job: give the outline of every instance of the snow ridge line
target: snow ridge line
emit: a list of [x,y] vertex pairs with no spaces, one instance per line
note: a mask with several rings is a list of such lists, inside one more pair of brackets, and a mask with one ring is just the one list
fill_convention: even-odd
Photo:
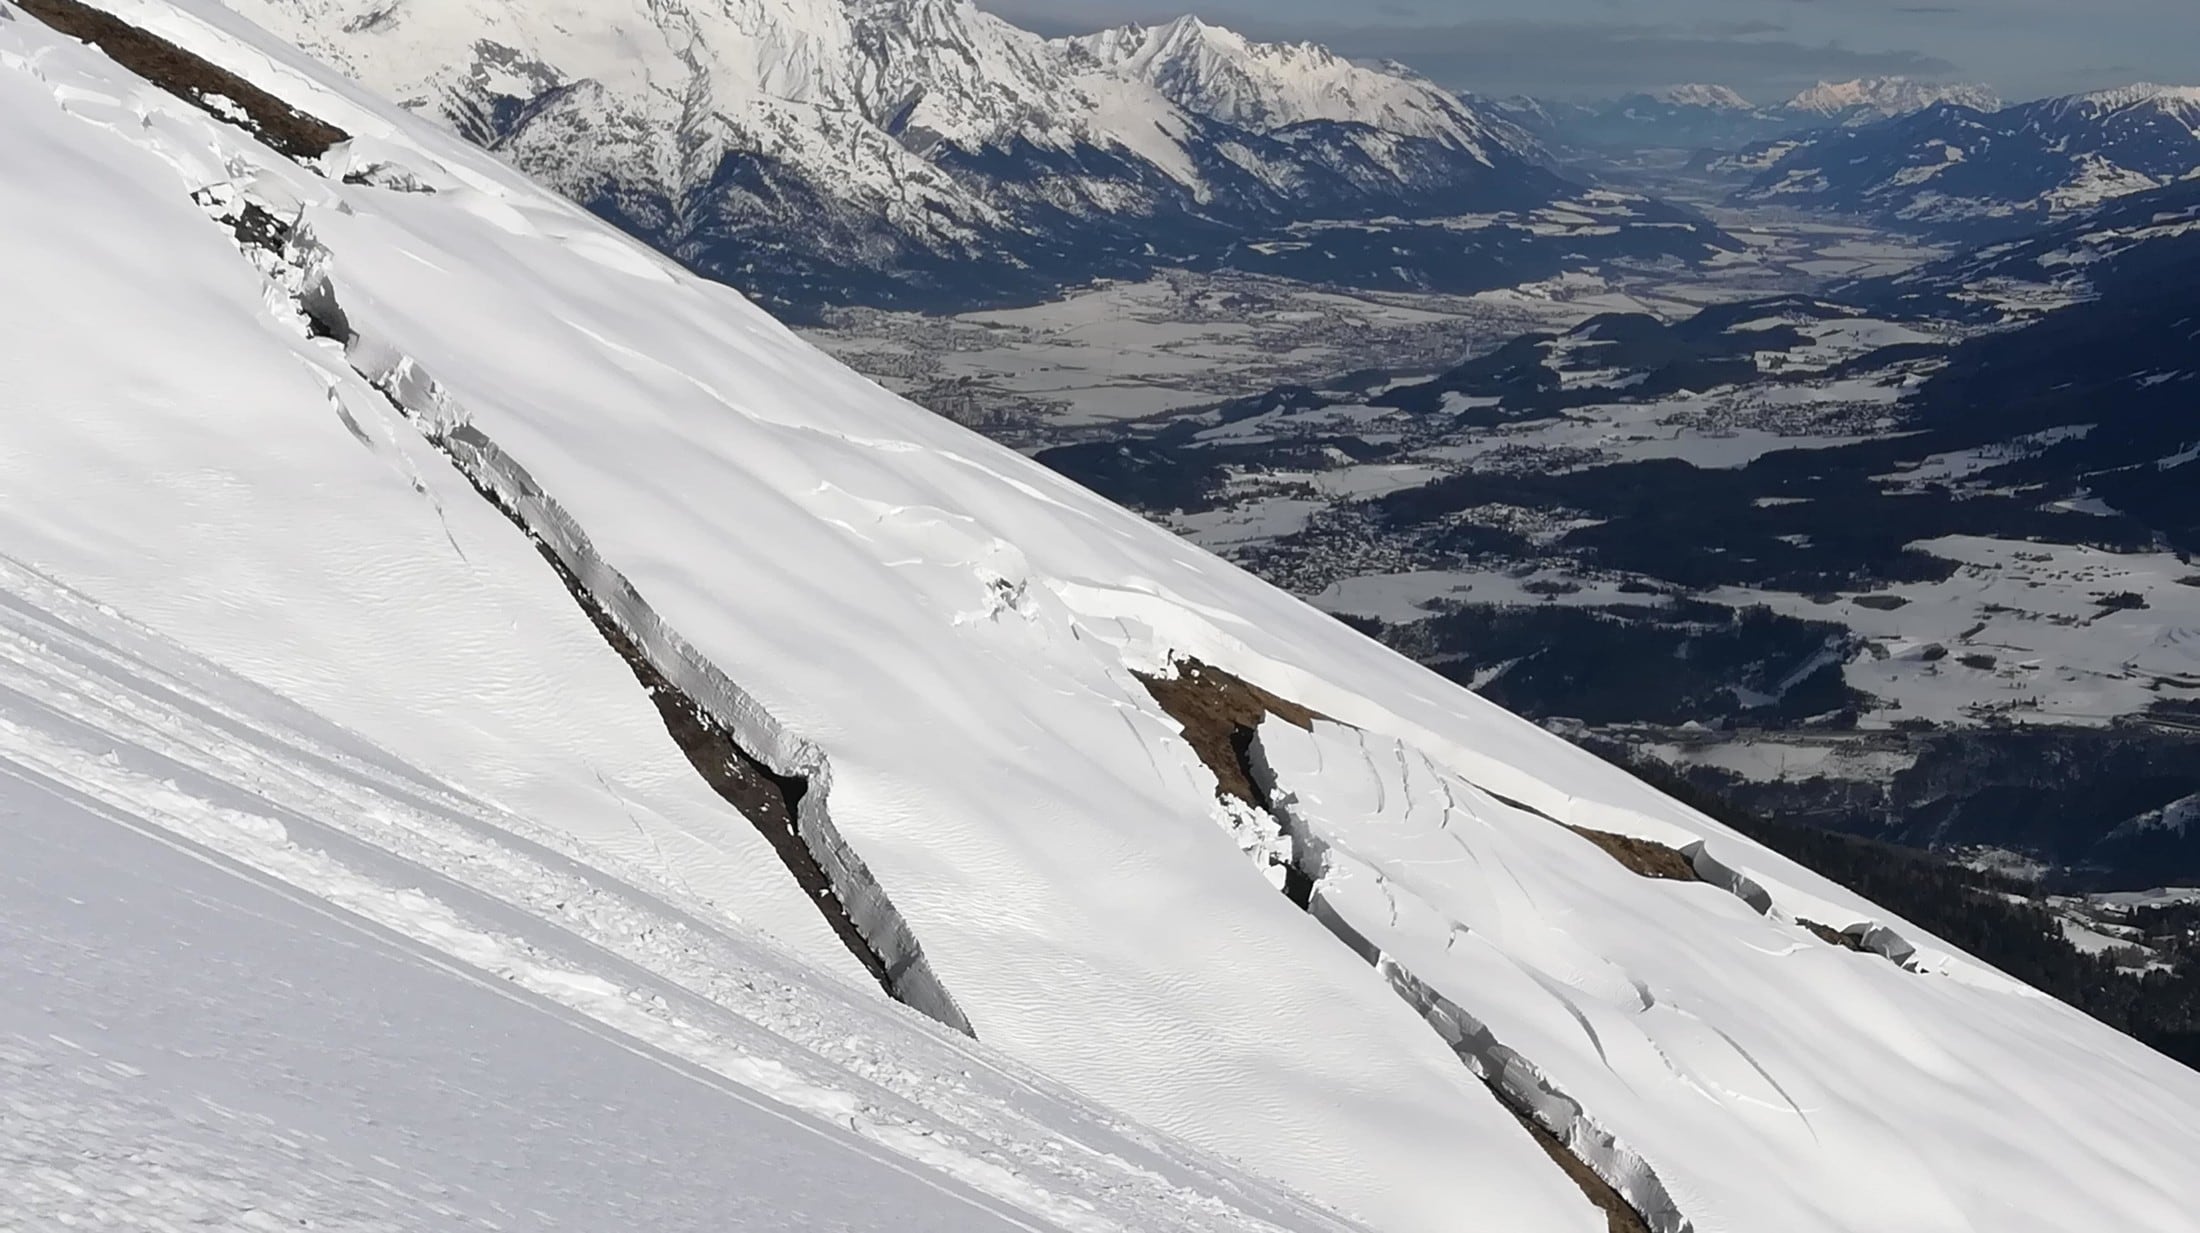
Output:
[[658,615],[619,571],[606,562],[576,520],[519,463],[472,423],[466,411],[408,355],[363,334],[342,310],[329,269],[333,255],[303,225],[288,234],[281,259],[299,281],[291,295],[313,330],[343,343],[346,362],[387,400],[483,495],[559,564],[577,601],[597,608],[625,634],[649,664],[700,711],[730,731],[742,750],[776,775],[807,783],[794,810],[797,836],[819,866],[862,940],[884,968],[881,982],[889,996],[966,1036],[976,1035],[967,1016],[931,966],[906,919],[828,814],[833,770],[825,751],[794,734]]
[[1246,771],[1264,799],[1266,809],[1290,837],[1296,880],[1311,887],[1301,906],[1338,941],[1370,965],[1492,1092],[1518,1115],[1533,1121],[1615,1192],[1653,1233],[1693,1233],[1693,1226],[1647,1160],[1605,1128],[1529,1059],[1500,1041],[1485,1023],[1426,983],[1349,923],[1322,895],[1329,843],[1294,809],[1291,794],[1282,792],[1256,729],[1244,752]]

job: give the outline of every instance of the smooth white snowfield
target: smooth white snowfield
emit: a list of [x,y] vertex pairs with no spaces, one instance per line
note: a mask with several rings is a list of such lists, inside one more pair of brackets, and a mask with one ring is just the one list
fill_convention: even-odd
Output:
[[[1425,973],[1468,1011],[1534,1023],[1504,1043],[1553,1076],[1657,1175],[1688,1228],[1742,1231],[1744,1214],[1778,1212],[1794,1231],[2191,1229],[2200,1081],[1184,543],[852,375],[722,287],[703,283],[210,3],[118,0],[111,8],[354,134],[317,175],[21,15],[0,26],[0,523],[10,612],[31,612],[5,684],[0,761],[99,802],[102,817],[197,844],[533,999],[527,1004],[815,1116],[850,1105],[849,1131],[802,1166],[861,1187],[881,1154],[1037,1228],[1324,1227],[1320,1217],[1189,1153],[1107,1126],[1021,1069],[1398,1233],[1460,1229],[1588,1233],[1603,1221],[1390,983],[1268,884],[1219,823],[1213,779],[1131,674],[1191,654],[1389,742],[1443,774],[1571,823],[1685,845],[1770,891],[1774,912],[1885,930],[1918,950],[1915,972],[1831,948],[1711,887],[1641,883],[1546,819],[1516,816],[1542,889],[1497,897],[1432,877],[1430,924],[1384,945],[1442,953],[1461,934],[1523,975],[1495,993]],[[371,376],[432,427],[468,426],[525,468],[662,620],[743,692],[723,702],[767,757],[821,777],[831,818],[892,896],[985,1046],[973,1049],[839,978],[860,976],[759,839],[687,775],[650,705],[528,544],[366,380]],[[1687,1050],[1627,1058],[1629,1082],[1589,1069],[1616,984],[1702,1021]],[[192,193],[297,220],[297,265],[263,274]],[[102,1013],[33,950],[5,952],[64,1036]],[[349,351],[307,337],[293,291],[325,285],[359,337]],[[472,1064],[560,1073],[600,1046],[572,1040]],[[10,848],[61,807],[11,788]],[[135,1104],[114,1116],[211,1152],[203,1133]],[[97,879],[98,848],[46,855],[58,878]],[[110,700],[67,667],[82,660],[134,682]],[[314,965],[319,933],[254,965]],[[856,1195],[810,1223],[868,1220]],[[1855,1108],[1887,1110],[1880,1134],[1855,1133]],[[755,941],[728,914],[780,937],[797,959]],[[1385,830],[1381,809],[1323,826]],[[1840,1089],[1822,1127],[1807,1095]],[[410,1207],[399,1226],[448,1227]],[[219,910],[262,910],[240,889]]]
[[924,1021],[821,974],[698,905],[618,879],[599,858],[461,792],[31,571],[0,564],[0,1228],[460,1229],[523,1228],[1061,1230],[1084,1233],[1161,1228],[1342,1231],[1342,1225],[1234,1171],[1133,1130]]

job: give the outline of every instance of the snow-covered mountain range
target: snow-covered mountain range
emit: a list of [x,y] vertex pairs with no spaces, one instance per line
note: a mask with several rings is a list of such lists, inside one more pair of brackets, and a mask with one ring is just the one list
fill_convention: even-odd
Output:
[[1738,160],[1763,169],[1738,200],[1868,215],[1892,225],[1969,231],[2007,231],[2073,214],[2107,199],[2158,187],[2200,172],[2200,87],[2137,86],[2021,104],[1989,112],[1951,101],[1891,120],[1816,134],[1802,140],[1742,153]]
[[1513,99],[1494,106],[1538,137],[1557,145],[1595,149],[1639,149],[1654,148],[1727,150],[1821,128],[1862,125],[1948,103],[1989,111],[2001,105],[1993,91],[1985,86],[1930,83],[1902,77],[1879,77],[1840,82],[1822,82],[1779,104],[1759,105],[1728,86],[1700,83],[1685,84],[1594,103],[1568,103]]
[[1436,1233],[1469,1220],[1520,1233],[1777,1229],[1800,1233],[2189,1229],[2199,1077],[1063,479],[877,388],[750,305],[208,0],[0,0],[0,353],[11,404],[0,437],[0,1082],[19,1121],[0,1153],[0,1222],[38,1228],[177,1223],[347,1230],[569,1227]]
[[1658,103],[1676,107],[1697,107],[1712,110],[1741,111],[1754,110],[1754,105],[1734,89],[1722,85],[1706,83],[1687,83],[1648,92],[1647,97]]
[[1930,83],[1903,77],[1877,77],[1837,83],[1823,82],[1794,96],[1784,104],[1783,111],[1821,116],[1842,124],[1853,125],[1907,114],[1945,103],[1987,112],[2001,107],[2000,97],[1990,88],[1982,85]]
[[[1644,226],[1687,218],[1644,201],[1603,208],[1536,162],[1531,141],[1513,125],[1396,66],[1365,68],[1310,45],[1262,45],[1191,18],[1072,39],[1044,40],[960,0],[721,0],[672,6],[625,0],[560,8],[452,0],[241,0],[234,7],[703,271],[794,311],[843,302],[940,308],[1032,298],[1098,276],[1138,275],[1159,266],[1236,264],[1338,282],[1398,283],[1399,269],[1456,290],[1516,281],[1515,249],[1542,246],[1549,266],[1583,253],[1704,256],[1712,229]],[[1462,242],[1459,230],[1394,231],[1378,246],[1357,235],[1309,253],[1309,224],[1517,212],[1520,222]],[[1553,237],[1526,216],[1559,203],[1584,208],[1620,229]]]

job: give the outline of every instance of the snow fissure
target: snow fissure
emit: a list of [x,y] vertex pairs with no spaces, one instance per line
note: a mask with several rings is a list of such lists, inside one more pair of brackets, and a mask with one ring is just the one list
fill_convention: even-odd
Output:
[[[1653,880],[1702,882],[1732,894],[1763,916],[1785,919],[1771,894],[1754,879],[1710,855],[1706,844],[1700,841],[1678,848],[1645,839],[1569,825],[1567,829],[1590,841],[1630,871]],[[1791,921],[1827,943],[1857,952],[1878,955],[1910,971],[1917,952],[1899,933],[1878,923],[1869,921],[1838,928],[1797,915]],[[1505,802],[1523,809],[1517,802]]]
[[1916,971],[1918,948],[1895,930],[1875,921],[1863,921],[1839,929],[1783,911],[1770,891],[1753,878],[1711,855],[1706,844],[1698,841],[1678,850],[1689,862],[1699,880],[1729,892],[1763,916],[1791,920],[1831,944],[1864,953],[1877,955],[1908,971]]
[[905,917],[829,816],[831,766],[823,751],[792,733],[651,610],[625,577],[603,560],[584,530],[523,466],[491,440],[413,359],[366,337],[342,308],[329,272],[330,254],[307,229],[284,221],[232,184],[195,193],[195,200],[230,231],[242,251],[286,290],[308,333],[343,345],[346,362],[422,434],[485,499],[531,539],[594,626],[628,665],[659,710],[668,732],[709,786],[764,837],[846,947],[890,996],[964,1035],[975,1035],[967,1016],[933,970]]
[[1548,1151],[1555,1145],[1588,1171],[1567,1170],[1591,1201],[1608,1214],[1613,1233],[1639,1228],[1650,1233],[1688,1233],[1693,1227],[1648,1162],[1599,1123],[1537,1065],[1500,1041],[1484,1022],[1427,983],[1356,928],[1323,895],[1329,843],[1297,811],[1268,764],[1256,728],[1247,744],[1247,773],[1286,827],[1306,838],[1296,849],[1314,862],[1300,871],[1310,887],[1305,909],[1339,941],[1369,964],[1512,1113],[1534,1132]]
[[[696,743],[681,743],[700,768],[714,761],[713,787],[758,776],[773,788],[736,792],[727,796],[757,826],[888,995],[965,1034],[974,1034],[967,1017],[936,975],[907,923],[869,868],[835,826],[826,807],[832,770],[822,751],[793,735],[658,617],[625,579],[596,553],[586,534],[518,463],[469,423],[427,434],[471,484],[536,541],[585,610],[636,668],[665,712],[677,738],[691,714]],[[374,382],[415,422],[434,427],[451,411],[440,390],[405,359]]]
[[[1244,848],[1261,865],[1263,874],[1337,941],[1371,966],[1482,1082],[1607,1217],[1611,1233],[1687,1233],[1692,1227],[1648,1163],[1597,1123],[1534,1064],[1500,1042],[1483,1022],[1423,981],[1356,928],[1321,893],[1329,868],[1330,843],[1294,811],[1261,753],[1260,727],[1270,714],[1304,730],[1323,716],[1199,660],[1176,656],[1170,675],[1140,675],[1149,693],[1182,727],[1184,737],[1217,779],[1217,793]],[[1269,842],[1248,842],[1246,831],[1253,831]]]
[[517,462],[471,424],[443,426],[453,410],[439,388],[406,359],[372,380],[451,460],[463,476],[539,544],[598,627],[621,631],[630,662],[663,682],[659,708],[691,711],[705,739],[688,753],[700,762],[727,748],[741,765],[721,763],[723,778],[764,775],[780,788],[781,807],[743,814],[758,826],[889,995],[965,1035],[974,1035],[970,1021],[936,975],[909,925],[870,870],[832,822],[827,806],[833,772],[823,752],[789,732],[654,613],[621,574],[602,560],[584,532]]
[[[0,22],[1,269],[0,342],[12,415],[0,415],[0,546],[84,602],[61,602],[0,567],[0,732],[1,918],[0,1067],[28,1077],[40,1133],[0,1171],[30,1182],[30,1227],[180,1213],[323,1227],[476,1221],[674,1228],[798,1222],[878,1233],[1342,1228],[1171,1138],[1234,1158],[1386,1233],[1584,1233],[1607,1224],[1456,1052],[1390,984],[1447,998],[1647,1162],[1698,1230],[2191,1233],[2198,1076],[1441,677],[836,365],[729,291],[683,273],[474,149],[329,74],[212,0],[88,0],[356,135],[303,163],[23,13]],[[983,1036],[982,1045],[881,997],[767,844],[678,757],[625,667],[529,542],[424,437],[471,428],[524,466],[668,625],[801,741],[725,726],[773,771],[810,745],[831,759],[789,814],[824,800]],[[1168,650],[1196,654],[1341,722],[1227,724],[1216,753],[1267,761],[1278,791],[1231,801],[1130,671],[1171,673]],[[1718,885],[1641,879],[1561,823],[1716,856],[1767,914]],[[1811,938],[1794,922],[1885,923],[1918,945],[1917,976]],[[1281,895],[1207,819],[1308,878],[1307,902],[1350,924],[1382,973]],[[657,630],[596,591],[641,652],[713,716],[730,704],[680,674]],[[435,2],[395,22],[475,33],[512,8]],[[928,98],[911,125],[945,131]]]
[[769,843],[847,949],[891,996],[896,994],[894,971],[856,924],[829,874],[800,834],[800,806],[811,785],[804,777],[779,774],[744,749],[729,728],[666,677],[622,624],[588,590],[549,543],[529,531],[525,518],[495,488],[475,482],[476,491],[526,533],[610,647],[627,663],[658,710],[675,742],[714,791],[750,821]]

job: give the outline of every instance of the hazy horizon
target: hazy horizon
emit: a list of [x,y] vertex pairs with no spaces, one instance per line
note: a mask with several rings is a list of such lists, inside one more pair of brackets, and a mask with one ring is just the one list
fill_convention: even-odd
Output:
[[2011,100],[2075,93],[2149,80],[2174,85],[2200,82],[2200,5],[2184,0],[2095,0],[2081,9],[2047,0],[1665,0],[1654,7],[1645,0],[1378,0],[1352,21],[1338,21],[1336,6],[1307,0],[1218,0],[1205,5],[1185,0],[978,0],[982,6],[1047,34],[1081,33],[1129,21],[1164,22],[1187,11],[1261,39],[1311,39],[1354,58],[1395,59],[1452,88],[1494,95],[1525,94],[1561,99],[1606,97],[1694,82],[1727,85],[1757,103],[1780,102],[1818,82],[1887,75],[1987,85]]

